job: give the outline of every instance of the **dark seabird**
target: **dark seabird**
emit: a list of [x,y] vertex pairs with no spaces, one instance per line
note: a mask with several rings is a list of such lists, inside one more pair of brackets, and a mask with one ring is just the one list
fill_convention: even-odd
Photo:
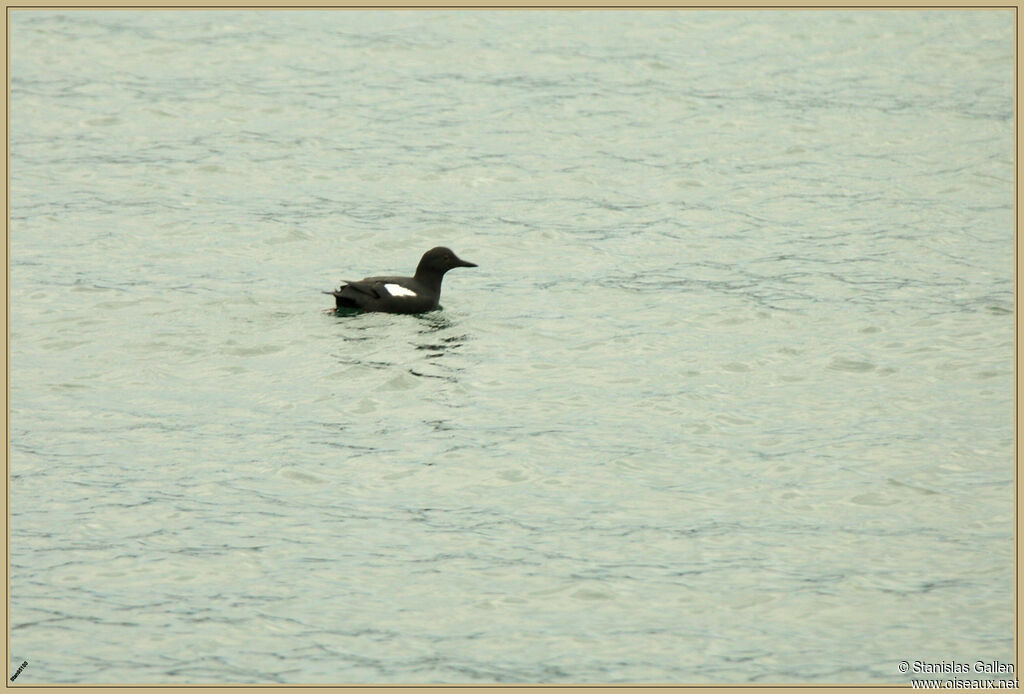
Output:
[[335,296],[337,308],[357,309],[368,312],[382,312],[408,314],[421,313],[438,308],[443,276],[448,271],[456,267],[478,267],[473,263],[462,260],[446,247],[435,247],[424,254],[413,277],[374,276],[357,281],[345,281],[337,291],[323,293]]

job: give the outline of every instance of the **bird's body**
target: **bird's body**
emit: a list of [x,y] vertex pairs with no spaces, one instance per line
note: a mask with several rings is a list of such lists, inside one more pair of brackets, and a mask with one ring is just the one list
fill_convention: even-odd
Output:
[[383,312],[409,314],[426,312],[438,308],[443,276],[449,270],[455,267],[476,267],[476,264],[461,260],[447,247],[436,247],[424,254],[413,277],[383,276],[368,277],[358,281],[345,281],[338,290],[326,293],[335,296],[337,308],[357,309],[368,312]]

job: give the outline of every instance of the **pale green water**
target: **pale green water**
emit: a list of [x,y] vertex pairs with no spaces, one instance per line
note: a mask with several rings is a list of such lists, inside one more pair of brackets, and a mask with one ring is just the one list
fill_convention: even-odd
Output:
[[[28,661],[17,682],[905,682],[898,661],[1012,661],[1013,13],[1006,12],[11,12],[10,442],[11,670]],[[450,273],[438,314],[335,316],[321,291],[366,274],[411,273],[422,251],[441,243],[481,266]]]

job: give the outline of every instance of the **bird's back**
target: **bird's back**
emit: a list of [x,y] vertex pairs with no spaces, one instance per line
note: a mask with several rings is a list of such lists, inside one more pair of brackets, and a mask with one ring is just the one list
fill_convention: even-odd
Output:
[[368,312],[419,313],[435,309],[438,305],[438,297],[429,292],[414,279],[408,277],[376,276],[357,281],[348,281],[338,290],[331,293],[335,296],[337,307],[363,310]]

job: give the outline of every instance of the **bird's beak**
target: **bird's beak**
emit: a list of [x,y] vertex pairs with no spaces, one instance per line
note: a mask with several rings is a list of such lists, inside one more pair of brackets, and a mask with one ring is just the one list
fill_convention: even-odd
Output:
[[478,267],[478,265],[474,263],[460,259],[456,257],[456,267]]

